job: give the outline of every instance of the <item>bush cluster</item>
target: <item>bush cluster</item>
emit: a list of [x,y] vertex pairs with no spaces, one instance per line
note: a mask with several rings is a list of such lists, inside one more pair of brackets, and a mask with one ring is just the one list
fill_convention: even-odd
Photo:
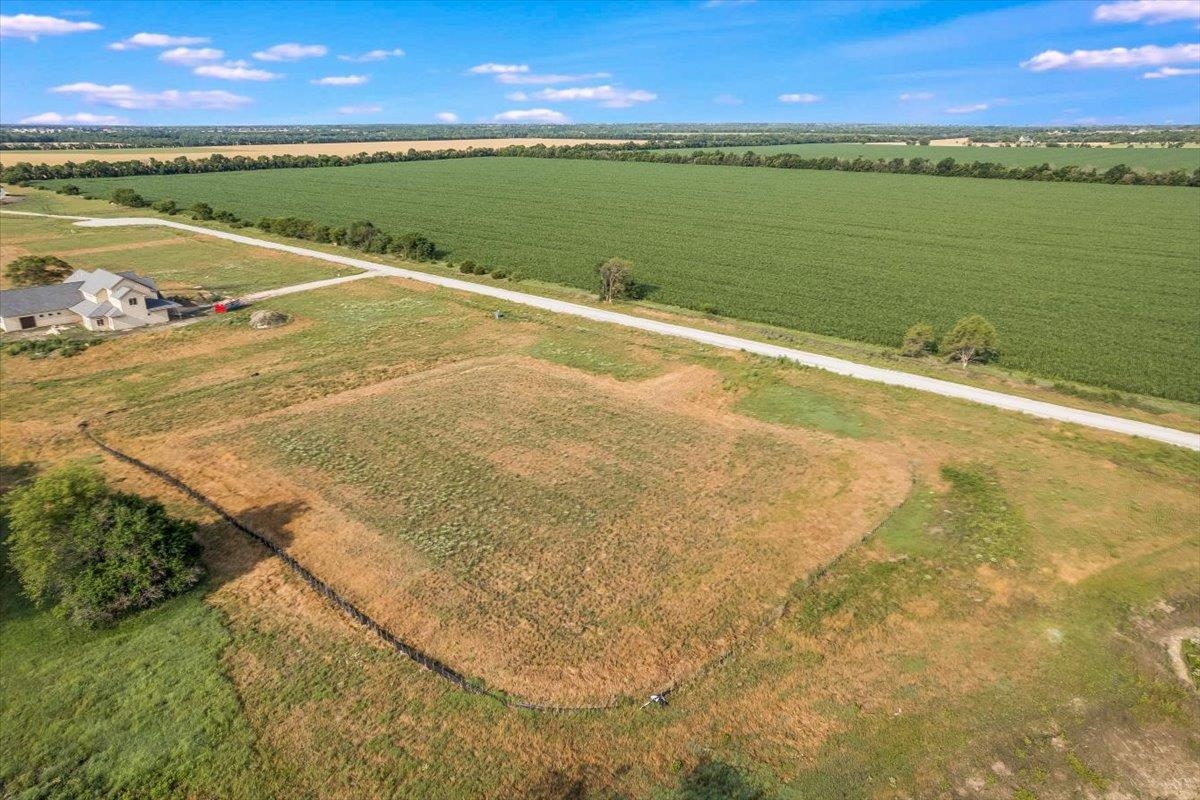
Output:
[[440,255],[437,246],[423,234],[409,233],[394,235],[384,232],[368,221],[356,221],[345,227],[333,227],[311,220],[294,217],[271,218],[265,217],[257,222],[256,226],[263,231],[283,236],[321,243],[330,243],[357,249],[368,253],[389,254],[416,261],[433,261]]
[[109,489],[99,469],[83,463],[72,463],[48,472],[31,483],[11,491],[5,503],[10,529],[8,547],[25,594],[35,603],[72,622],[92,626],[110,623],[127,613],[146,608],[195,586],[203,574],[192,522],[169,517],[160,502]]
[[57,336],[44,338],[20,340],[9,345],[6,351],[11,355],[24,355],[34,359],[45,358],[57,352],[64,357],[71,357],[93,346],[100,344],[102,340],[79,339],[67,336]]

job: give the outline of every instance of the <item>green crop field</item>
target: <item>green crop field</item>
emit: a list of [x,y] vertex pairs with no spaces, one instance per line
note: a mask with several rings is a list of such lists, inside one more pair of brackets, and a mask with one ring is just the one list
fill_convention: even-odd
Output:
[[[712,148],[718,150],[742,153],[748,150],[761,154],[794,153],[807,157],[838,157],[848,159],[859,157],[870,159],[921,158],[937,161],[948,157],[964,163],[975,161],[997,163],[1009,166],[1034,166],[1048,163],[1055,167],[1073,165],[1102,171],[1119,164],[1146,171],[1200,170],[1200,148],[1127,147],[1081,148],[950,146],[937,146],[847,143],[831,144],[800,144]],[[663,152],[678,152],[666,148]],[[693,152],[691,148],[679,152]]]
[[1000,331],[1003,365],[1039,374],[1191,401],[1200,400],[1198,318],[1194,300],[1200,293],[1200,193],[1192,189],[932,178],[919,176],[552,160],[489,158],[349,167],[74,181],[87,192],[105,196],[119,186],[131,186],[151,199],[172,198],[185,205],[201,200],[244,217],[295,215],[338,225],[366,218],[389,231],[421,231],[451,251],[449,255],[568,285],[593,288],[595,264],[612,255],[630,258],[651,300],[870,343],[896,346],[908,325],[925,320],[944,332],[960,316],[982,312]]

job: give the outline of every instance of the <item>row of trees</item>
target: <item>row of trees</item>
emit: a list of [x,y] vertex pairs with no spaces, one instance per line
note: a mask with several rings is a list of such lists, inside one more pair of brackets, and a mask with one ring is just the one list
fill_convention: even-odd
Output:
[[413,232],[396,235],[386,233],[368,221],[356,221],[345,227],[332,227],[311,220],[293,217],[269,218],[265,217],[256,222],[256,227],[266,232],[288,237],[321,243],[330,243],[376,254],[389,254],[416,261],[429,261],[438,259],[439,251],[435,243],[422,234]]
[[965,370],[970,362],[989,362],[999,357],[998,338],[995,327],[983,316],[975,314],[960,319],[939,341],[933,327],[926,323],[915,324],[906,331],[901,348],[902,355],[915,358],[939,354],[951,361],[959,361]]
[[924,141],[940,138],[968,137],[978,141],[1018,141],[1022,135],[1042,141],[1060,140],[1067,141],[1171,143],[1200,141],[1200,126],[1080,126],[1059,128],[980,125],[928,125],[840,123],[724,123],[479,124],[379,124],[260,126],[54,126],[0,125],[0,144],[7,148],[39,148],[43,149],[212,146],[225,145],[355,142],[530,137],[630,139],[670,142],[682,139],[706,140],[704,146],[736,146],[735,138],[745,144],[787,144],[810,142]]
[[873,172],[1019,180],[1151,185],[1200,186],[1200,170],[1138,171],[1122,163],[1104,171],[1072,165],[1055,167],[1048,163],[1026,166],[1010,166],[987,161],[959,162],[949,157],[936,161],[922,157],[882,159],[829,157],[809,157],[794,153],[768,153],[697,150],[689,152],[659,150],[663,142],[630,143],[516,146],[400,152],[388,151],[342,155],[213,156],[197,159],[107,161],[92,160],[53,165],[22,162],[0,170],[1,181],[19,184],[44,180],[186,174],[256,170],[350,166],[360,164],[423,161],[478,157],[519,157],[633,161],[660,163]]
[[52,255],[24,255],[13,260],[5,267],[4,274],[14,287],[26,287],[61,283],[74,271],[73,267],[62,259]]

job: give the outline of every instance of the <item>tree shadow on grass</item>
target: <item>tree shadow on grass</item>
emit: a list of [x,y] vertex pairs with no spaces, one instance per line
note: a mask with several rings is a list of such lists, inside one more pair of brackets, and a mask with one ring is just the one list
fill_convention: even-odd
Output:
[[[273,552],[241,530],[222,519],[199,526],[195,536],[202,548],[203,560],[208,570],[210,588],[215,589],[254,571],[260,562],[275,557]],[[294,500],[258,506],[236,512],[226,509],[237,520],[278,547],[285,550],[292,544],[294,537],[290,530],[290,524],[309,509],[304,501]]]

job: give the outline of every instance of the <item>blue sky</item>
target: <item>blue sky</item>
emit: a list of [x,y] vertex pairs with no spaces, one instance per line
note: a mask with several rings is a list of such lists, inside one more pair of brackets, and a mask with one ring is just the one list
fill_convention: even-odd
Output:
[[1200,0],[1071,0],[1067,2],[749,2],[734,0],[641,3],[225,2],[113,2],[4,0],[0,31],[0,116],[5,123],[274,124],[359,122],[518,121],[622,122],[665,121],[857,122],[1011,124],[1200,123]]

